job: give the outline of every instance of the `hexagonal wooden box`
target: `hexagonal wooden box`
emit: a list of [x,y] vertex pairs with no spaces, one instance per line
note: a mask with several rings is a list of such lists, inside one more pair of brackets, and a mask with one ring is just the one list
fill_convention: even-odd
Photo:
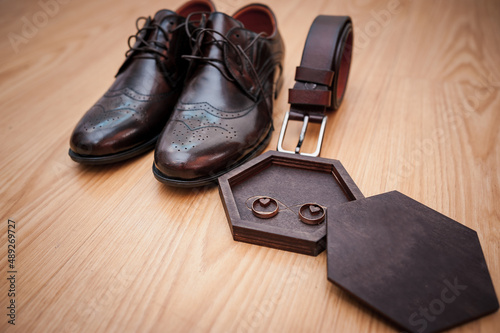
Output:
[[[297,215],[301,204],[314,203],[326,208],[327,213],[330,208],[343,203],[359,199],[364,197],[341,163],[337,160],[281,153],[274,151],[269,151],[219,178],[219,189],[228,221],[234,240],[315,256],[322,252],[326,246],[326,220],[318,225],[309,225],[302,222]],[[265,196],[277,200],[280,212],[274,217],[267,219],[258,218],[252,213],[251,206],[254,199],[261,196]]]

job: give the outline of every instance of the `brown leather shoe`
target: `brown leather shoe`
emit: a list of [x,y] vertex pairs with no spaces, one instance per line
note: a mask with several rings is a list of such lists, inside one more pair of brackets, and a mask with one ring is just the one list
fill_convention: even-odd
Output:
[[281,85],[282,64],[284,55],[284,45],[277,28],[275,16],[267,6],[258,4],[251,4],[239,10],[231,17],[219,12],[210,15],[205,29],[201,29],[196,42],[195,53],[188,57],[192,62],[184,90],[167,125],[159,138],[155,151],[154,174],[158,180],[169,185],[187,187],[203,185],[216,181],[218,177],[260,153],[267,146],[272,130],[272,117],[273,99]]
[[[115,81],[104,95],[83,117],[76,126],[71,136],[69,155],[74,161],[86,164],[103,164],[121,161],[143,153],[153,148],[175,105],[182,90],[189,63],[181,56],[192,53],[190,41],[186,33],[186,16],[192,16],[190,22],[196,22],[197,12],[212,12],[216,9],[210,0],[194,0],[187,2],[175,12],[168,10],[159,10],[153,18],[138,18],[137,25],[145,19],[143,27],[139,29],[136,35],[129,38],[129,50],[126,55],[126,60],[119,70]],[[134,46],[130,46],[130,38],[135,38]],[[187,27],[191,30],[197,29],[194,25]]]

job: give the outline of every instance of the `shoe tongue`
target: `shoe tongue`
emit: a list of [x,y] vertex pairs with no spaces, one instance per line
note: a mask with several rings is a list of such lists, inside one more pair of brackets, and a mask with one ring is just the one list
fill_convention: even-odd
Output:
[[[206,24],[206,29],[212,29],[224,36],[232,29],[238,27],[243,27],[243,24],[237,20],[223,13],[219,12],[213,12],[210,16]],[[221,49],[219,45],[215,45],[211,44],[203,50],[203,54],[205,57],[222,59],[223,54]],[[224,38],[218,34],[214,33],[207,33],[204,37],[204,42],[209,44],[214,40],[223,40]]]
[[[155,14],[153,21],[158,24],[166,31],[168,31],[168,24],[173,18],[176,22],[175,16],[177,15],[173,11],[166,9],[162,9]],[[159,29],[155,29],[147,32],[143,38],[149,42],[152,41],[157,41],[161,43],[166,43],[167,41],[164,34]]]
[[[143,47],[146,46],[142,41],[143,38],[149,46],[151,46],[160,52],[166,53],[166,48],[158,47],[154,42],[167,44],[167,36],[157,28],[153,29],[152,27],[146,28],[146,22],[142,22],[142,25],[138,28],[142,30],[139,35],[140,38],[136,38],[133,48],[137,50],[129,55],[124,63],[120,68],[117,74],[118,75],[130,67],[131,62],[135,55],[141,54],[142,55],[149,52],[149,50],[144,50]],[[171,20],[178,22],[178,16],[175,12],[164,9],[157,12],[152,20],[152,22],[157,24],[163,28],[168,33],[168,25]],[[151,56],[145,56],[144,58],[156,59]]]
[[[170,16],[176,15],[176,13],[170,10],[169,10],[164,9],[157,12],[154,17],[154,21],[161,24],[163,20]],[[163,23],[165,23],[164,21]]]
[[[176,21],[175,17],[176,13],[172,11],[164,9],[159,11],[158,11],[155,15],[152,21],[158,24],[166,31],[168,30],[167,27],[171,19],[175,19],[173,20]],[[160,33],[157,29],[154,33],[149,34],[148,38],[145,38],[149,41],[156,40],[163,42],[165,42],[165,37],[161,31]]]
[[[243,24],[237,20],[223,13],[219,12],[215,12],[210,15],[210,18],[207,23],[207,28],[210,28],[224,35],[226,35],[228,31],[235,27],[243,27]],[[215,36],[216,38],[219,36]]]

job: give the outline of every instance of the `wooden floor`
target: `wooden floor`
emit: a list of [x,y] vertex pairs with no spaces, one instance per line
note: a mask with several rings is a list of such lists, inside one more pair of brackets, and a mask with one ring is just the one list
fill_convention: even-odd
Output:
[[[43,9],[37,0],[0,2],[0,189],[1,237],[0,331],[37,332],[204,332],[391,332],[396,329],[326,280],[326,253],[311,257],[233,241],[217,189],[180,190],[166,187],[155,180],[151,171],[153,153],[118,165],[96,168],[80,166],[68,158],[69,135],[82,114],[104,93],[125,56],[127,36],[135,33],[135,19],[165,7],[176,9],[182,1],[72,1]],[[498,295],[500,283],[500,1],[439,1],[381,0],[331,1],[269,0],[286,44],[285,89],[293,85],[294,68],[298,65],[309,26],[317,14],[351,15],[355,26],[355,52],[347,93],[341,109],[330,117],[322,156],[340,160],[366,197],[396,189],[477,231]],[[16,326],[7,324],[7,219],[16,221]],[[456,332],[498,332],[500,316],[499,312],[458,328]],[[275,104],[274,123],[278,129],[288,107],[286,89]],[[231,14],[247,1],[223,0],[216,2],[220,10]],[[278,132],[274,132],[269,149],[276,148]]]

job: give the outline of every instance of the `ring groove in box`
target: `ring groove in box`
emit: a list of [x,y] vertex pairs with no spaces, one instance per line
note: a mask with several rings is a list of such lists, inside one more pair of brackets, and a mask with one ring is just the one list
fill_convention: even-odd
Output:
[[[322,252],[326,247],[326,220],[333,217],[328,217],[328,209],[343,203],[364,198],[361,192],[340,162],[337,160],[289,154],[273,151],[269,151],[264,154],[219,178],[219,190],[229,224],[234,240],[315,256]],[[326,208],[327,215],[325,221],[318,225],[309,225],[301,222],[297,214],[302,204],[314,203]],[[279,213],[272,218],[262,219],[254,216],[251,210],[251,203],[258,197],[271,197],[279,202]]]

